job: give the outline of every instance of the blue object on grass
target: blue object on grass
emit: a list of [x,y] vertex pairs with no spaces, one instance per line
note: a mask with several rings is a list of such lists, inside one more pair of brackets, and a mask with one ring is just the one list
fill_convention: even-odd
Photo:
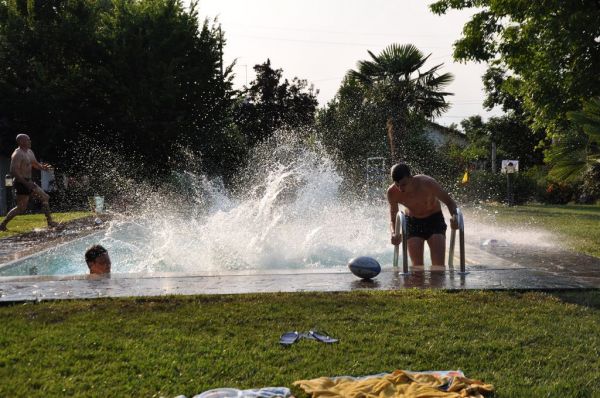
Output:
[[194,398],[287,398],[291,397],[291,392],[289,388],[283,387],[264,387],[266,388],[241,390],[230,388],[220,388],[207,391],[193,397]]
[[366,279],[370,279],[376,277],[381,271],[381,267],[379,263],[373,258],[365,256],[362,256],[351,259],[348,264],[348,267],[353,274],[361,278]]
[[300,334],[296,331],[292,331],[294,332],[287,332],[281,335],[279,343],[285,346],[288,346],[294,343],[299,340],[300,336]]
[[325,333],[312,330],[310,330],[308,334],[317,341],[330,344],[338,342],[338,339],[333,338],[328,335]]

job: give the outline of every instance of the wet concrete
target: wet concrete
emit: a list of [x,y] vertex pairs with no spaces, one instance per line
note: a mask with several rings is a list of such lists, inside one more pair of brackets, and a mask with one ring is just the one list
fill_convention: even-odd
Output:
[[0,302],[32,301],[80,298],[208,294],[234,294],[260,292],[344,291],[365,289],[374,290],[392,290],[408,288],[461,289],[565,289],[600,288],[600,266],[593,270],[564,273],[535,268],[515,267],[500,268],[481,265],[472,265],[467,267],[468,274],[461,274],[455,270],[437,271],[412,271],[406,275],[397,270],[387,269],[372,280],[361,280],[349,272],[314,272],[288,274],[280,273],[213,275],[189,275],[167,274],[146,275],[140,274],[117,274],[106,277],[92,277],[85,275],[66,277],[52,276],[4,277],[0,283]]
[[[20,234],[0,239],[0,265],[23,258],[49,248],[95,232],[106,227],[106,221],[110,220],[110,215],[104,214],[85,217],[67,222],[56,228],[42,228],[28,233]],[[99,225],[94,222],[95,218],[100,218],[104,222]]]

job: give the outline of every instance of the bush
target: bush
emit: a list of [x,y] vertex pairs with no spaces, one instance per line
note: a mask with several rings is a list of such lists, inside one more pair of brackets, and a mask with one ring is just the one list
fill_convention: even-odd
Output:
[[[469,202],[486,201],[490,201],[507,202],[507,174],[494,173],[487,171],[472,171],[469,176],[469,181],[465,184],[460,185],[456,194],[463,201]],[[514,204],[521,204],[534,198],[536,183],[531,177],[524,173],[517,173],[511,177],[512,179],[514,200]]]
[[525,173],[532,181],[535,185],[535,190],[533,199],[538,202],[548,204],[565,204],[575,200],[577,198],[578,186],[581,184],[577,181],[558,181],[548,177],[548,168],[544,166],[535,166],[526,171]]
[[580,189],[578,197],[578,202],[583,203],[593,203],[600,200],[600,162],[587,169],[589,170],[584,174],[583,178],[583,182]]
[[[583,176],[583,181],[557,181],[548,177],[548,169],[544,166],[534,166],[523,172],[517,173],[513,177],[514,204],[521,204],[530,201],[548,204],[564,204],[575,201],[583,203],[593,203],[600,199],[600,165],[596,165]],[[468,183],[459,185],[456,193],[457,197],[464,201],[490,201],[507,202],[507,178],[506,174],[493,173],[486,171],[475,171],[470,174]]]

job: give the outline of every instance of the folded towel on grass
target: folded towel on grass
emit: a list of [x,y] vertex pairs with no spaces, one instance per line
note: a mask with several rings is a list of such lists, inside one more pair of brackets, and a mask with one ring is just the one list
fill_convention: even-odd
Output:
[[297,381],[292,384],[300,387],[314,398],[323,397],[332,398],[336,397],[353,398],[414,398],[419,397],[438,398],[482,398],[485,394],[493,392],[493,385],[485,384],[480,381],[467,378],[461,371],[448,371],[414,372],[397,370],[392,373],[361,377],[344,376],[331,378],[327,377],[322,377],[314,379]]
[[264,387],[266,388],[241,390],[230,388],[220,388],[207,391],[193,397],[194,398],[286,398],[291,397],[291,393],[289,389],[284,387]]

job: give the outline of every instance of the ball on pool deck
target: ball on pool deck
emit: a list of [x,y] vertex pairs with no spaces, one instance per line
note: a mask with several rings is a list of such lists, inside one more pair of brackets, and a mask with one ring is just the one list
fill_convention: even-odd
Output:
[[351,259],[348,264],[348,267],[353,274],[361,278],[366,279],[370,279],[376,277],[381,271],[381,267],[379,263],[373,258],[365,256],[361,256]]

